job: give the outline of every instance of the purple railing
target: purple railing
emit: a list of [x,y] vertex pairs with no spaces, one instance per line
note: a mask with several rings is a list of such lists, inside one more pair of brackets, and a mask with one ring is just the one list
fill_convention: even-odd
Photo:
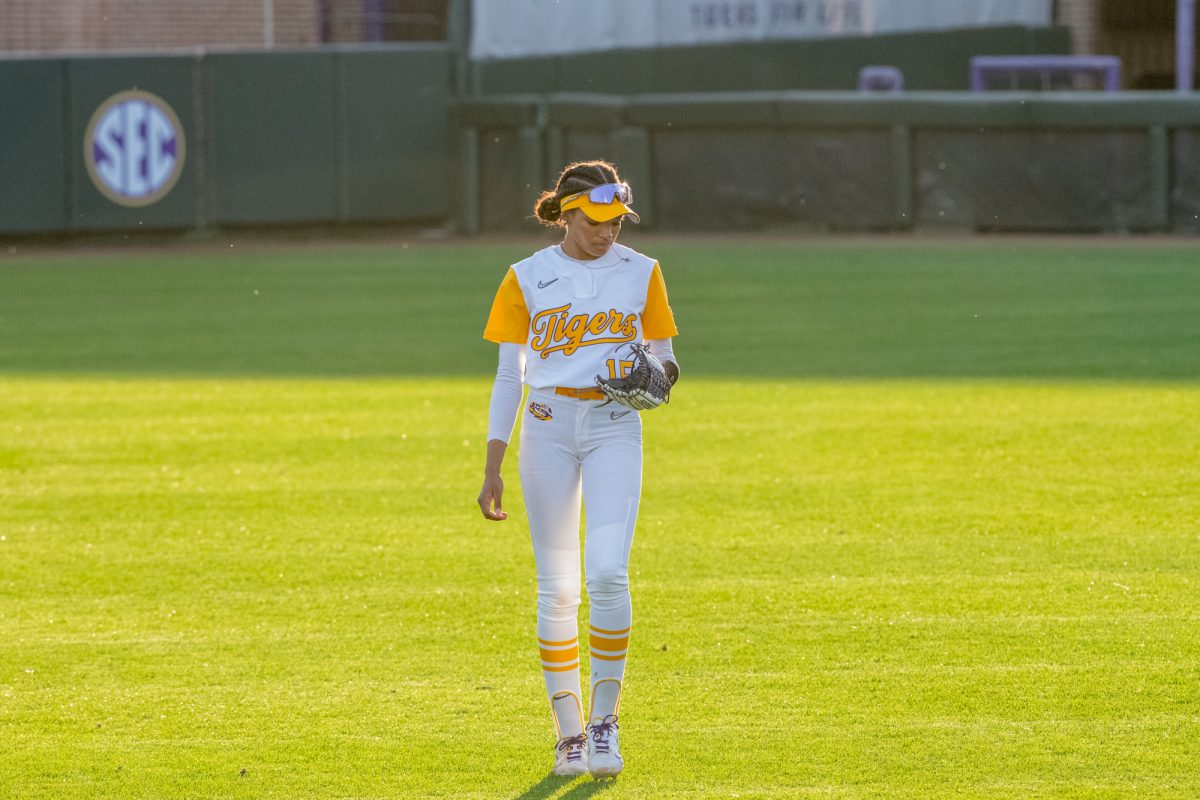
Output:
[[1177,39],[1176,86],[1178,92],[1185,93],[1192,91],[1194,74],[1194,53],[1196,37],[1196,0],[1178,0],[1177,7]]
[[904,87],[903,72],[894,66],[867,66],[862,68],[859,74],[858,87],[860,91],[870,91],[901,92]]
[[1027,55],[1014,56],[973,56],[970,63],[970,87],[972,91],[987,91],[987,79],[989,75],[999,74],[1010,75],[1018,74],[1042,76],[1044,81],[1055,75],[1070,74],[1092,74],[1100,77],[1105,91],[1119,91],[1121,84],[1121,60],[1114,56]]

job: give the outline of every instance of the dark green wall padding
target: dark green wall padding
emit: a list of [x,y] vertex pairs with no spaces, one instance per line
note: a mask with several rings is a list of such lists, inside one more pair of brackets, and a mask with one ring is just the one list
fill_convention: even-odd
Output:
[[[441,222],[450,215],[450,182],[455,164],[450,120],[451,54],[445,45],[418,44],[275,52],[230,52],[181,55],[73,57],[0,60],[0,190],[0,235],[112,230],[170,230],[222,225],[265,225],[333,222]],[[83,159],[83,142],[90,117],[105,99],[134,88],[163,97],[180,119],[186,138],[185,170],[169,193],[153,204],[130,209],[107,198],[92,184]]]
[[285,53],[266,58],[256,53],[222,55],[212,59],[210,76],[212,135],[212,221],[222,224],[248,224],[266,220],[305,222],[337,219],[338,213],[338,107],[335,98],[335,57],[328,53]]
[[64,153],[66,137],[64,127],[67,79],[63,60],[0,61],[0,158],[0,233],[28,234],[65,229],[69,224],[66,200],[69,177]]

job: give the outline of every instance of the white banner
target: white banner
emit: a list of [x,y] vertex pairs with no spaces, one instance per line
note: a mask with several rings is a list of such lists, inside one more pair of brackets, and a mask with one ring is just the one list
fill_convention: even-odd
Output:
[[911,31],[1008,25],[1045,26],[1052,24],[1052,0],[600,0],[473,0],[471,57],[477,59],[507,58],[603,50],[725,42],[858,36]]

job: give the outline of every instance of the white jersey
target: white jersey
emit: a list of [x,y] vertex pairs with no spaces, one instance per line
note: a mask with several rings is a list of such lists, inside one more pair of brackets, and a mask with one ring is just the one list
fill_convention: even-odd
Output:
[[534,388],[578,388],[594,386],[596,375],[608,378],[623,376],[629,367],[630,343],[676,336],[677,331],[667,299],[659,263],[623,245],[614,244],[602,257],[588,261],[569,258],[558,245],[545,248],[511,267],[496,296],[483,338],[496,342],[524,343],[526,354],[525,383]]

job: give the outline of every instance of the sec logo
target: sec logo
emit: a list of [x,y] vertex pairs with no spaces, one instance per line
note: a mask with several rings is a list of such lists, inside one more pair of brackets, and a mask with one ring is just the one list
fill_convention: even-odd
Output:
[[166,102],[154,94],[143,91],[124,91],[110,97],[92,114],[84,139],[84,158],[89,176],[99,191],[115,203],[131,207],[146,206],[156,202],[169,193],[182,173],[185,154],[185,139],[182,126],[176,114]]

